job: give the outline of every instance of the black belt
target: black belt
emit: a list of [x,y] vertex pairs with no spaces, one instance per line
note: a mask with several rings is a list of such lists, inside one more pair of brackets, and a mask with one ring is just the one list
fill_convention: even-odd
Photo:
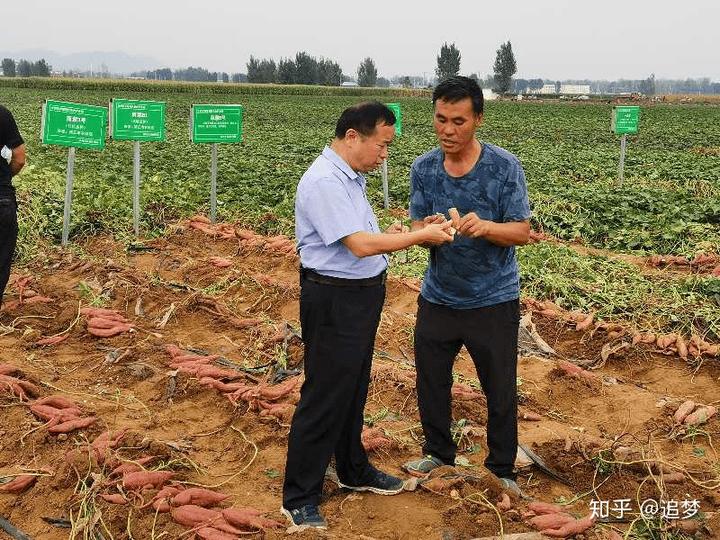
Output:
[[376,286],[384,284],[386,280],[386,272],[384,271],[375,277],[355,279],[341,278],[323,275],[309,269],[301,267],[300,270],[301,277],[313,282],[326,285],[341,286],[356,286],[365,287]]

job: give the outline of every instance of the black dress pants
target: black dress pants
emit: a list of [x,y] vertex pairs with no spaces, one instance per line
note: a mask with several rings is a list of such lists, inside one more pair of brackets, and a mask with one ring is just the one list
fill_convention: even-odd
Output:
[[465,345],[473,360],[488,406],[487,439],[489,452],[484,465],[497,476],[515,479],[513,471],[518,442],[517,427],[517,347],[519,320],[519,301],[515,300],[477,309],[455,309],[431,303],[420,296],[415,335],[415,353],[419,409],[426,442],[423,448],[424,454],[433,456],[448,464],[454,464],[457,448],[451,436],[451,388],[453,384],[452,367],[460,348]]
[[293,418],[289,437],[283,496],[283,506],[287,509],[294,509],[308,504],[319,505],[325,472],[334,454],[339,481],[349,485],[362,485],[372,471],[360,438],[364,421],[363,415],[368,391],[375,338],[385,297],[385,283],[368,286],[341,286],[313,281],[301,273],[300,318],[305,349],[304,358],[305,381],[301,390],[301,397]]
[[17,210],[16,202],[14,198],[0,195],[0,305],[2,305],[2,300],[7,283],[9,279],[11,264],[17,241],[18,233]]

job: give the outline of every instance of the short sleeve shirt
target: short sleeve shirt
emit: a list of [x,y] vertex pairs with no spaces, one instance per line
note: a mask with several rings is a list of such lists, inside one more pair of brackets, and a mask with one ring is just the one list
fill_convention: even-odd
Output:
[[[518,159],[512,154],[497,146],[483,143],[481,156],[472,170],[462,177],[457,178],[449,176],[444,167],[444,153],[439,149],[435,149],[417,158],[411,167],[410,216],[412,220],[420,220],[432,214],[441,213],[449,219],[448,209],[454,207],[463,215],[474,211],[479,218],[500,223],[529,220],[530,210],[524,172]],[[469,309],[489,306],[519,298],[519,275],[514,247],[501,247],[483,239],[475,239],[456,235],[454,242],[431,248],[421,294],[429,302],[459,309]]]
[[[0,148],[6,146],[11,149],[16,148],[24,143],[13,117],[8,109],[0,104]],[[11,183],[12,174],[9,165],[5,159],[0,159],[0,196],[14,194],[14,190]]]
[[330,147],[326,147],[305,173],[298,184],[295,203],[295,226],[299,252],[302,266],[328,276],[350,279],[359,279],[373,277],[383,272],[387,266],[387,255],[378,255],[358,258],[343,244],[342,239],[351,234],[363,231],[374,233],[381,232],[375,215],[366,197],[366,179],[356,172]]

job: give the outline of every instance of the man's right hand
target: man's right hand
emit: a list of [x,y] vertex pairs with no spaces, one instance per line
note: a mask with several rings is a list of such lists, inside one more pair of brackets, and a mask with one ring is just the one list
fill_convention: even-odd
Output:
[[[451,234],[452,222],[445,220],[444,216],[429,216],[424,219],[425,225],[422,230],[423,236],[423,245],[437,246],[448,242],[452,242],[454,238],[453,234]],[[427,223],[427,220],[434,218],[434,221]]]
[[444,215],[437,213],[439,214],[434,214],[427,216],[423,219],[423,222],[425,226],[432,224],[435,224],[444,223],[447,221]]

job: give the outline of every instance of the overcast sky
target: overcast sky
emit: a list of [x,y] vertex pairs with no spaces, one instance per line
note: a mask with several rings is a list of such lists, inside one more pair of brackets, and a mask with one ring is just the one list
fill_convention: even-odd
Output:
[[8,51],[41,48],[67,53],[95,51],[117,51],[150,56],[169,67],[204,66],[212,71],[243,72],[249,56],[280,58],[304,50],[315,56],[324,56],[339,62],[345,73],[354,75],[362,58],[372,56],[381,76],[432,74],[442,42],[454,42],[462,53],[461,73],[490,74],[499,43],[511,39],[518,66],[516,77],[558,79],[589,78],[593,79],[644,78],[655,72],[657,78],[709,77],[720,81],[720,4],[717,0],[636,2],[631,0],[594,2],[579,0],[527,0],[404,2],[361,0],[356,2],[320,0],[291,1],[267,0],[201,0],[197,1],[124,0],[111,6],[100,0],[68,0],[61,2],[25,0],[3,3],[0,49]]

